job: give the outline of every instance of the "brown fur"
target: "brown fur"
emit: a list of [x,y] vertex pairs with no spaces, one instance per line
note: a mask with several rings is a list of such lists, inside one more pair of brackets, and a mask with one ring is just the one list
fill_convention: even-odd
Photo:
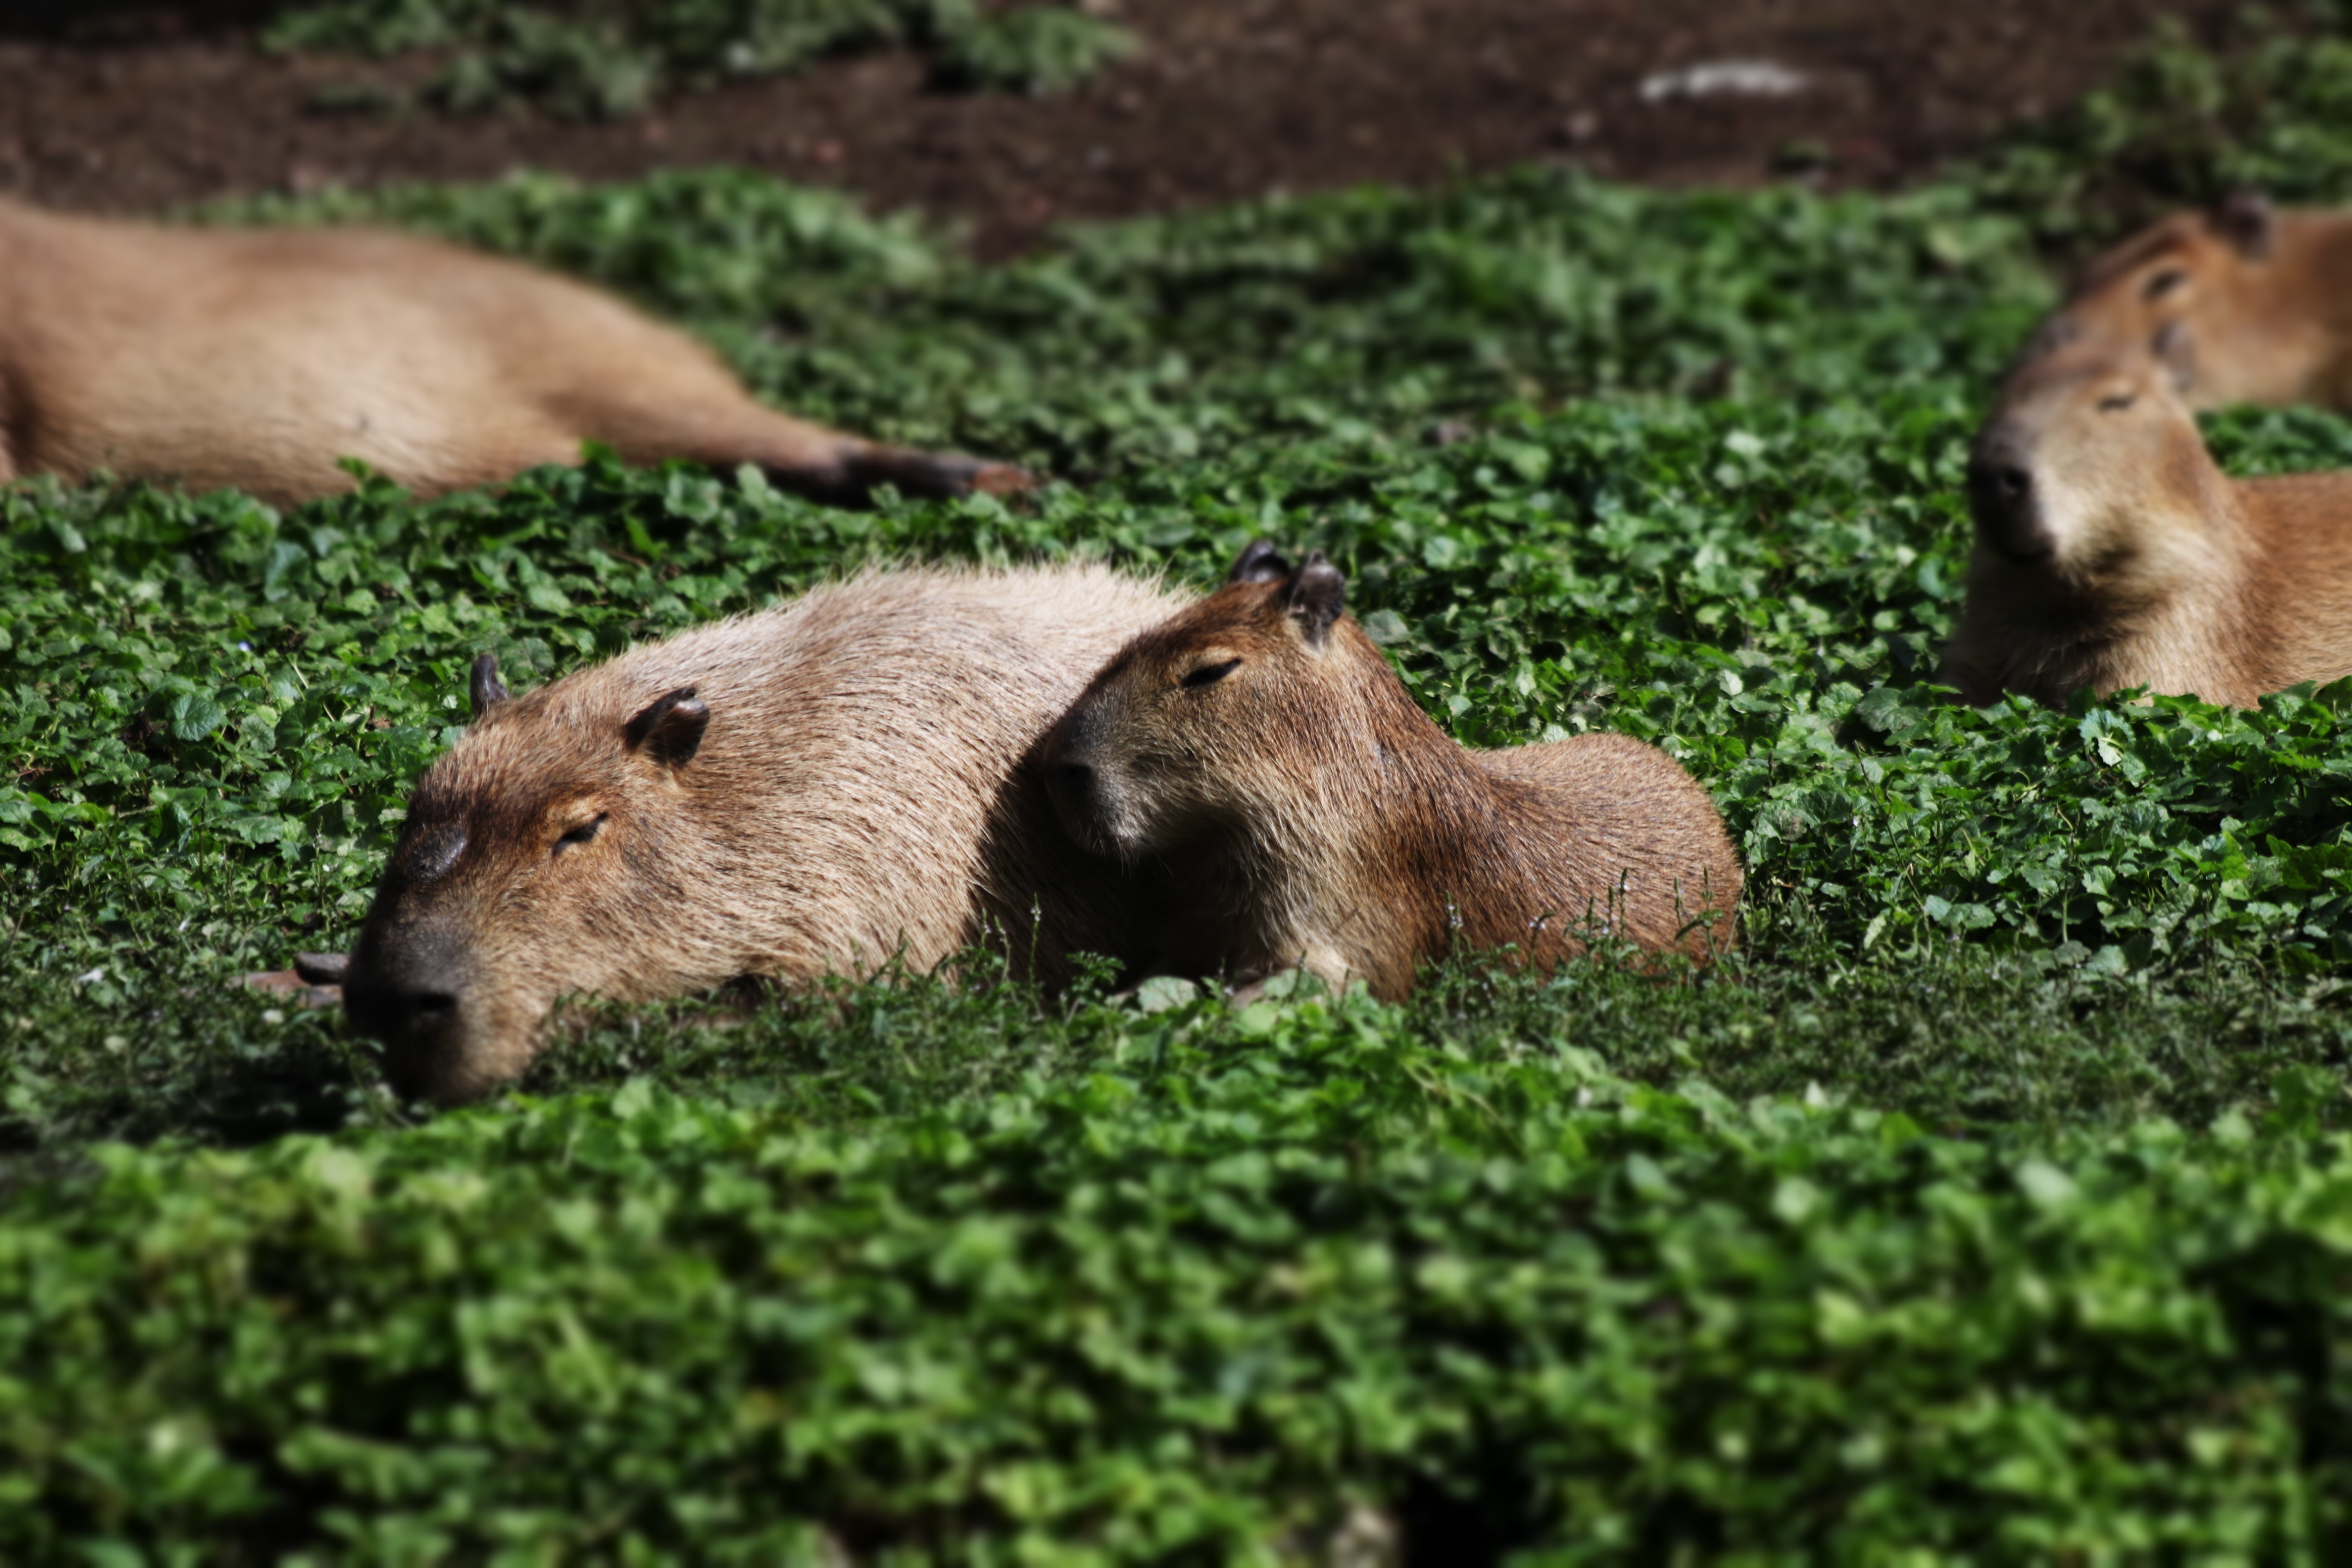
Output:
[[2352,212],[2274,211],[2258,198],[2241,194],[2208,212],[2178,213],[2127,239],[2084,267],[2063,303],[2028,342],[2028,358],[2079,343],[2096,353],[2148,352],[2164,361],[2174,374],[2183,401],[2194,410],[2245,402],[2278,406],[2310,404],[2352,412]]
[[684,457],[727,470],[754,463],[788,488],[843,500],[887,481],[917,495],[1019,489],[1030,480],[1016,468],[878,445],[761,407],[707,348],[599,291],[549,274],[425,239],[362,230],[196,230],[65,216],[0,200],[0,480],[47,471],[78,482],[101,472],[201,488],[236,487],[280,506],[352,488],[336,459],[353,457],[422,495],[499,482],[533,465],[578,463],[583,440],[601,441],[635,464]]
[[2098,695],[2132,686],[2250,708],[2263,693],[2352,673],[2352,474],[2315,474],[2233,482],[2214,463],[2168,373],[2147,355],[2084,341],[2022,364],[2011,379],[1970,456],[1969,488],[1978,530],[1964,613],[1946,655],[1946,678],[1979,706],[2011,690],[2055,706],[2086,685]]
[[1679,950],[1701,960],[1730,944],[1742,873],[1712,801],[1681,767],[1656,748],[1615,733],[1485,752],[1464,750],[1420,711],[1377,648],[1340,610],[1341,579],[1318,553],[1296,572],[1261,545],[1244,556],[1224,589],[1135,640],[1098,675],[1045,742],[1046,776],[1071,834],[1102,856],[1163,868],[1172,892],[1160,966],[1243,982],[1301,964],[1335,986],[1358,978],[1384,999],[1409,994],[1418,964],[1454,949],[1511,947],[1541,968],[1579,952],[1594,924],[1651,951]]
[[526,695],[504,700],[492,669],[477,686],[485,711],[422,781],[343,981],[353,1023],[386,1041],[388,1071],[403,1092],[461,1100],[517,1077],[533,1058],[542,1020],[559,995],[581,991],[629,1001],[676,995],[745,975],[867,974],[898,956],[922,970],[985,938],[1048,985],[1064,979],[1075,951],[1132,954],[1130,879],[1066,844],[1028,753],[1086,680],[1126,640],[1182,604],[1156,586],[1086,566],[988,574],[913,571],[864,577],[768,612],[643,646]]

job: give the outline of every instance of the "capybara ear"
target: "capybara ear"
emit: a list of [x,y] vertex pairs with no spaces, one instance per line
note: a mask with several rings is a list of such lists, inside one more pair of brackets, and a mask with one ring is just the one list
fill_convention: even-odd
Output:
[[2195,349],[2194,335],[2186,321],[2175,320],[2160,328],[2152,341],[2152,352],[2167,371],[2175,391],[2186,393],[2193,383],[2195,372]]
[[1299,622],[1308,645],[1319,647],[1326,641],[1330,626],[1344,611],[1344,577],[1319,550],[1312,552],[1291,578],[1287,600],[1288,614]]
[[658,762],[673,768],[682,766],[697,753],[711,715],[708,705],[696,699],[693,686],[677,689],[654,701],[629,721],[624,733],[630,751],[643,751]]
[[2231,190],[2216,207],[2210,218],[2211,228],[2248,259],[2264,259],[2270,253],[2273,237],[2274,213],[2267,199],[2258,192],[2244,186]]
[[1244,549],[1229,574],[1228,582],[1234,584],[1253,584],[1280,581],[1290,577],[1292,570],[1288,563],[1268,541],[1261,539],[1253,542]]
[[473,715],[478,720],[493,707],[509,700],[509,692],[501,680],[494,653],[484,651],[474,659],[470,669],[469,691]]

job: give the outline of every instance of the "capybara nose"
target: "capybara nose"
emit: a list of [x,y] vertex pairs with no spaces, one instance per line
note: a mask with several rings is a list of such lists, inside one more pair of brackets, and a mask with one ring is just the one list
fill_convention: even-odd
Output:
[[442,992],[425,992],[404,998],[406,1028],[412,1031],[436,1031],[454,1021],[459,1009],[456,996]]
[[1987,510],[1997,512],[2012,511],[2029,502],[2032,484],[2030,473],[2022,468],[2011,464],[1987,463],[1980,465],[1971,482],[1985,498]]
[[1098,784],[1096,769],[1087,763],[1065,760],[1053,763],[1048,772],[1048,784],[1057,807],[1066,821],[1074,824],[1084,821],[1091,816]]
[[361,1031],[391,1044],[421,1043],[441,1035],[457,1022],[460,1009],[459,998],[449,991],[435,988],[406,989],[395,986],[346,984],[345,1006]]
[[439,1097],[447,1051],[457,1037],[461,1010],[458,997],[446,991],[363,992],[355,998],[347,987],[345,1005],[360,1031],[383,1042],[385,1078],[403,1101]]
[[425,1044],[451,1030],[458,1017],[458,997],[455,991],[428,980],[403,984],[400,975],[388,975],[366,963],[351,963],[343,976],[343,1008],[360,1032],[389,1044]]
[[1967,465],[1967,489],[1972,516],[1983,542],[2006,557],[2021,562],[2042,558],[2051,552],[2051,542],[2042,526],[2034,483],[2022,442],[2006,430],[1995,428],[1980,437]]

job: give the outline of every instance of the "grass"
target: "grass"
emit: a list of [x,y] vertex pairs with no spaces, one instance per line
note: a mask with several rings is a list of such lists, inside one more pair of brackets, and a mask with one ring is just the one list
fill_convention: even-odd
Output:
[[[0,1547],[11,1556],[457,1557],[1280,1558],[1316,1554],[1365,1507],[1429,1558],[2326,1556],[2344,1543],[2342,1325],[2352,749],[2342,689],[2291,692],[2242,714],[2174,698],[1968,710],[1934,683],[1968,546],[1958,463],[1990,376],[2050,296],[2032,225],[1991,176],[1890,198],[1640,193],[1529,171],[1418,197],[1372,190],[1087,232],[1030,261],[979,268],[919,227],[747,176],[708,173],[595,191],[535,179],[238,209],[219,221],[393,219],[594,275],[702,331],[780,402],[887,434],[1019,457],[1074,480],[1014,510],[990,500],[826,512],[742,477],[591,464],[424,506],[381,484],[282,516],[238,496],[23,486],[0,500]],[[1100,555],[1206,583],[1255,535],[1330,552],[1416,700],[1468,744],[1615,728],[1673,750],[1714,793],[1750,870],[1741,951],[1716,973],[1659,980],[1601,959],[1542,981],[1457,963],[1401,1006],[1297,991],[1253,1005],[902,981],[572,1011],[520,1097],[436,1118],[394,1106],[336,1017],[236,988],[236,974],[350,938],[415,773],[455,732],[467,661],[489,647],[519,685],[876,560]],[[2231,472],[2345,466],[2352,428],[2325,414],[2232,412],[2208,429]]]

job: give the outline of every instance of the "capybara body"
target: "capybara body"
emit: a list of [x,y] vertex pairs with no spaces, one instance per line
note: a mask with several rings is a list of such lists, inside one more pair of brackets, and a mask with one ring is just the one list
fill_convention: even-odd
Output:
[[352,1023],[385,1042],[388,1075],[403,1093],[460,1101],[517,1077],[530,1061],[548,1009],[569,992],[646,1001],[745,976],[865,975],[896,959],[928,969],[971,942],[992,942],[1020,971],[1054,984],[1081,949],[1126,959],[1139,952],[1129,873],[1083,855],[1059,832],[1033,749],[1095,670],[1130,637],[1184,602],[1155,585],[1091,566],[985,573],[924,570],[867,575],[776,609],[640,647],[523,696],[507,697],[487,658],[476,667],[476,722],[424,775],[342,982]]
[[2214,464],[2167,367],[2144,353],[2082,342],[2017,368],[1972,448],[1968,480],[1976,532],[1964,612],[1946,655],[1945,678],[1979,706],[2009,691],[2057,706],[2084,686],[2099,696],[2129,686],[2249,708],[2265,692],[2352,673],[2352,474],[2315,474],[2232,481]]
[[422,495],[499,482],[533,465],[578,463],[583,440],[604,443],[631,463],[689,458],[725,469],[757,464],[780,484],[824,499],[850,500],[884,482],[926,496],[1020,488],[1025,474],[966,458],[885,447],[763,408],[708,348],[591,287],[435,241],[377,231],[191,229],[58,215],[0,199],[0,480],[45,471],[76,482],[100,473],[205,488],[236,487],[280,506],[352,488],[337,459],[352,457]]
[[1421,711],[1373,644],[1342,610],[1344,581],[1318,552],[1297,569],[1260,544],[1243,556],[1223,589],[1135,640],[1098,675],[1049,736],[1043,753],[1048,783],[1071,834],[1101,857],[1164,872],[1167,918],[1155,966],[1243,983],[1301,964],[1334,986],[1359,979],[1382,999],[1408,994],[1421,963],[1458,949],[1515,948],[1521,959],[1549,968],[1601,931],[1648,949],[1706,957],[1730,945],[1742,874],[1718,814],[1704,790],[1664,752],[1628,737],[1606,733],[1493,752],[1465,751]]
[[2082,268],[2066,300],[2028,341],[2028,359],[2078,345],[2093,353],[2147,353],[2163,361],[2185,405],[2198,411],[2240,402],[2278,406],[2309,404],[2352,411],[2352,213],[2273,209],[2258,196],[2239,193],[2210,210],[2176,213],[2114,247]]

